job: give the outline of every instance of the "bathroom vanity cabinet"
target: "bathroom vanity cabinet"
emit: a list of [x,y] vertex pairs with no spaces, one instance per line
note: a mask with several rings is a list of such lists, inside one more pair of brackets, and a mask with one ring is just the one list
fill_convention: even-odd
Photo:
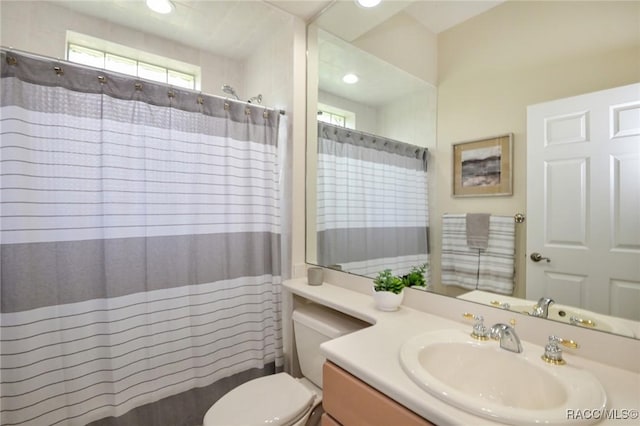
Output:
[[325,362],[323,370],[323,407],[325,412],[322,418],[322,426],[385,426],[392,425],[415,426],[428,426],[433,424],[366,384],[331,362]]

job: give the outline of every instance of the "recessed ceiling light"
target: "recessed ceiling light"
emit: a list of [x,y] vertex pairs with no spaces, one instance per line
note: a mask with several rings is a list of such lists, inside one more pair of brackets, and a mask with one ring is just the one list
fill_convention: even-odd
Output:
[[170,13],[174,9],[174,5],[168,0],[146,0],[146,4],[148,8],[155,12],[162,14],[166,14]]
[[343,82],[347,83],[348,84],[353,84],[357,83],[359,79],[357,75],[350,73],[348,74],[346,74],[343,78]]
[[376,6],[381,3],[381,0],[356,0],[356,3],[361,6],[367,8],[371,8]]

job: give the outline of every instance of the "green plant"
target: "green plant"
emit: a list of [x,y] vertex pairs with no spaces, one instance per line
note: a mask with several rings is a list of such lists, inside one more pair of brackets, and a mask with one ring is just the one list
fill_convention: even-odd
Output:
[[428,265],[426,263],[418,267],[419,266],[413,266],[409,273],[402,276],[401,278],[404,286],[407,287],[419,286],[426,287],[426,281],[424,275],[427,269]]
[[391,292],[395,294],[399,294],[402,290],[404,288],[404,284],[402,278],[392,275],[390,268],[385,270],[379,273],[377,277],[373,281],[374,285],[374,289],[376,292],[383,291],[387,291]]

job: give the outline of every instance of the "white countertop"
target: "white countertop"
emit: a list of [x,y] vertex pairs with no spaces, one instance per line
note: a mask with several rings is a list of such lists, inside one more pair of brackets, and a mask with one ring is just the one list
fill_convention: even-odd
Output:
[[[284,282],[285,289],[301,297],[332,308],[373,324],[373,326],[325,343],[321,347],[323,354],[329,360],[396,401],[437,425],[495,425],[500,424],[471,414],[453,407],[430,395],[413,382],[402,369],[399,360],[400,346],[411,337],[430,331],[448,329],[471,330],[471,324],[463,323],[461,311],[461,323],[403,306],[396,312],[383,312],[376,309],[372,297],[337,286],[325,283],[320,286],[308,286],[305,279],[295,279]],[[568,363],[588,370],[599,379],[607,394],[607,408],[620,411],[640,409],[640,374],[588,360],[566,353],[565,358]],[[599,425],[639,424],[637,419],[602,420]],[[523,338],[524,349],[543,351],[541,347],[530,344]]]

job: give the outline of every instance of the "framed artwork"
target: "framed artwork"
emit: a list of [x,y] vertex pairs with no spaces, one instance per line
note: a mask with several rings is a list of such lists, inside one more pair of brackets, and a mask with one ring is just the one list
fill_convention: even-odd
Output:
[[492,196],[507,196],[513,194],[512,185],[512,149],[513,133],[504,135],[461,143],[453,144],[453,197]]

